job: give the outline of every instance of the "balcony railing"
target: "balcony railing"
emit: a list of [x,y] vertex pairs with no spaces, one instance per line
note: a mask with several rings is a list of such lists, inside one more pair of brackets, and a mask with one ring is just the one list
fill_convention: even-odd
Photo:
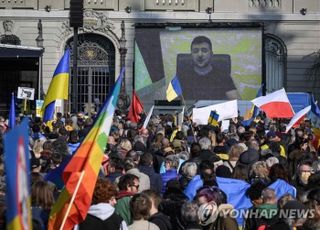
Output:
[[0,0],[0,8],[24,9],[36,9],[37,7],[37,0]]
[[[84,0],[84,8],[87,9],[108,10],[118,10],[118,1],[120,0]],[[70,5],[70,0],[64,0],[65,4],[65,9],[69,9]]]
[[145,0],[145,10],[165,10],[174,11],[178,10],[191,11],[199,11],[199,0],[149,0]]

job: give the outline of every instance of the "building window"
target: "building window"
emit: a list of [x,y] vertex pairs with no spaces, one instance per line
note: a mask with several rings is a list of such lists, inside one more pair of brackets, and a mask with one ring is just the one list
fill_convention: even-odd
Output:
[[266,34],[265,41],[265,51],[266,73],[266,88],[268,93],[275,91],[282,88],[282,87],[286,87],[286,70],[287,54],[287,50],[285,45],[283,41],[279,38],[274,35],[270,34]]

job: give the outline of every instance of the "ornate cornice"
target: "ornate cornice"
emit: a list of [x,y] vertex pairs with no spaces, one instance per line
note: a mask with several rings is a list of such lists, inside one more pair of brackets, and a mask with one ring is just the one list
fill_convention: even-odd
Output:
[[[115,29],[114,23],[102,12],[100,12],[88,9],[84,11],[84,17],[83,28],[79,28],[79,32],[82,33],[92,33],[99,32],[100,34],[104,34],[108,37],[109,37],[113,40],[114,40],[118,47],[119,48],[118,40],[119,40],[118,36],[112,31]],[[71,28],[69,24],[69,20],[62,22],[61,28],[61,32],[59,36],[60,40],[65,40],[65,39],[73,34],[73,28]]]

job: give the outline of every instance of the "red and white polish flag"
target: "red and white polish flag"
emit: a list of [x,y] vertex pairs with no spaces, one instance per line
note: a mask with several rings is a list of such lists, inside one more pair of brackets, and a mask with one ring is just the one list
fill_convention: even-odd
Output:
[[265,96],[258,97],[252,100],[251,102],[261,110],[265,112],[267,117],[270,118],[290,118],[294,116],[294,112],[291,105],[284,88],[269,94]]
[[296,124],[301,122],[302,118],[311,110],[311,105],[310,105],[296,113],[292,118],[289,123],[286,127],[286,133]]

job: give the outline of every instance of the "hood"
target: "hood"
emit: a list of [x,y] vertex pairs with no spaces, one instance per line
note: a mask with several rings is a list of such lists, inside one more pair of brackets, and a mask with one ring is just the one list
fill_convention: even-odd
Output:
[[88,213],[89,214],[98,218],[102,220],[106,220],[107,219],[113,214],[115,209],[114,208],[113,206],[107,203],[101,203],[94,205],[90,206]]

